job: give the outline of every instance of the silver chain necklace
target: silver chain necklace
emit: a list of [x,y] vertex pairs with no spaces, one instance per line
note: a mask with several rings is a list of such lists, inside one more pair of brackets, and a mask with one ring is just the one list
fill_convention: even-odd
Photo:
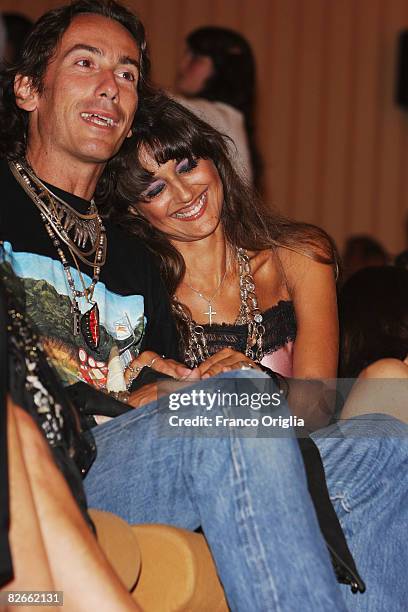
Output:
[[[263,357],[263,337],[265,333],[262,314],[259,309],[255,292],[255,285],[251,270],[249,257],[245,249],[238,247],[236,251],[239,273],[239,279],[241,306],[236,324],[247,324],[248,329],[245,355],[259,363]],[[194,321],[185,306],[174,296],[173,307],[175,314],[181,318],[186,325],[188,333],[185,344],[185,361],[190,368],[196,367],[210,356],[208,349],[205,328]]]
[[[107,243],[105,229],[92,201],[89,214],[81,214],[47,188],[23,160],[8,163],[12,173],[39,210],[41,219],[61,261],[70,291],[71,310],[74,336],[78,336],[80,332],[88,346],[95,351],[99,348],[100,338],[99,306],[93,299],[94,290],[99,279],[101,269],[106,259]],[[76,267],[82,286],[82,290],[78,290],[75,285],[68,261],[62,249],[61,241],[66,245]],[[76,257],[93,269],[93,276],[90,286],[86,286]],[[90,305],[90,309],[82,314],[77,301],[81,296],[85,298]],[[89,239],[91,243],[91,249],[85,252],[80,250],[86,246]],[[67,234],[73,227],[74,235],[73,239]],[[93,260],[87,259],[93,254]]]
[[[35,204],[50,225],[57,236],[82,262],[91,267],[96,267],[95,261],[97,251],[99,251],[98,265],[103,267],[106,257],[105,236],[101,242],[101,237],[104,232],[103,224],[93,200],[91,201],[88,213],[81,214],[54,193],[38,178],[25,160],[21,160],[9,162],[10,169],[17,180]],[[90,243],[89,249],[85,250],[89,241]]]
[[194,292],[202,299],[208,303],[208,311],[203,313],[203,314],[208,316],[209,320],[209,325],[212,325],[212,317],[218,313],[212,308],[212,303],[219,291],[225,279],[227,272],[227,265],[225,271],[216,289],[211,298],[207,298],[203,293],[196,289],[184,280],[184,284],[188,287]]

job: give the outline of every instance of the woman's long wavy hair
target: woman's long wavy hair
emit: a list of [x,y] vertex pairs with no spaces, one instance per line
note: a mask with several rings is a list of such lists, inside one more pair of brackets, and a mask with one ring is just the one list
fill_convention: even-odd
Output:
[[[140,51],[140,77],[138,85],[138,91],[141,105],[153,95],[153,91],[149,83],[150,61],[146,46],[144,26],[134,14],[113,0],[77,0],[69,4],[47,12],[38,20],[24,43],[21,55],[16,64],[5,67],[0,73],[0,156],[9,159],[15,159],[25,155],[29,113],[17,107],[14,91],[14,82],[16,75],[21,74],[30,78],[35,89],[41,94],[44,89],[44,78],[47,68],[55,53],[62,37],[76,16],[84,14],[96,14],[117,21],[131,33]],[[126,150],[133,147],[127,139],[118,155],[126,154]]]
[[[228,244],[233,247],[241,247],[254,251],[273,249],[280,246],[302,253],[319,262],[337,265],[337,253],[333,241],[324,231],[313,225],[293,222],[270,209],[237,174],[229,161],[225,137],[182,106],[163,94],[159,94],[152,105],[145,105],[139,115],[132,139],[134,146],[133,151],[124,158],[112,160],[111,170],[116,177],[114,188],[107,189],[100,183],[96,195],[98,206],[118,224],[144,242],[158,258],[162,275],[170,296],[174,296],[175,292],[185,273],[185,260],[164,232],[153,227],[144,217],[137,215],[135,204],[143,200],[142,195],[152,180],[152,174],[145,170],[140,161],[140,150],[145,148],[160,165],[174,159],[197,158],[210,159],[215,164],[223,184],[224,198],[221,215],[221,222]],[[110,187],[112,183],[107,180],[106,185]]]

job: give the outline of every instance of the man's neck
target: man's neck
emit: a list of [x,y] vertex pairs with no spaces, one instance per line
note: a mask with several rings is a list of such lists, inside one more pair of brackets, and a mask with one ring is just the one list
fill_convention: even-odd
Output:
[[67,192],[87,200],[91,200],[93,196],[98,181],[106,164],[98,164],[84,163],[72,161],[69,164],[55,161],[51,156],[45,155],[40,152],[35,152],[28,149],[26,156],[29,164],[40,179],[57,187]]

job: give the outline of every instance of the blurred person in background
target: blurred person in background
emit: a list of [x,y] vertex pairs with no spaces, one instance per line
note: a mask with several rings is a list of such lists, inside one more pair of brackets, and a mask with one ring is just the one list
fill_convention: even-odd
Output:
[[241,34],[229,29],[212,26],[197,28],[186,37],[186,49],[178,70],[175,86],[177,92],[181,97],[176,99],[221,132],[229,136],[235,145],[230,147],[234,164],[239,173],[259,189],[260,185],[262,165],[260,155],[255,142],[255,127],[254,116],[255,106],[256,72],[254,55],[249,44]]
[[389,258],[386,251],[379,241],[368,235],[355,235],[351,236],[347,239],[342,260],[343,265],[344,281],[360,270],[368,267],[377,266],[383,266],[388,264]]
[[340,376],[347,378],[377,374],[377,376],[387,378],[386,372],[381,366],[396,366],[398,372],[408,377],[407,357],[408,353],[408,271],[399,266],[367,267],[350,277],[341,290],[339,298],[340,338]]
[[408,249],[400,253],[395,257],[394,264],[397,267],[404,268],[408,270]]
[[5,26],[4,21],[1,14],[0,15],[0,62],[2,58],[3,58],[5,50],[6,44],[6,30]]
[[33,22],[27,17],[18,13],[10,12],[5,12],[2,16],[5,25],[6,33],[6,43],[4,52],[0,54],[3,60],[9,63],[14,63],[19,59],[24,42],[32,28]]

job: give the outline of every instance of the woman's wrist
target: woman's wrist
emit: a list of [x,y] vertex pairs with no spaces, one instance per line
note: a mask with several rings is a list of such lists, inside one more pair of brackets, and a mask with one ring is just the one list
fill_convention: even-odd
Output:
[[126,369],[131,373],[126,377],[127,383],[127,389],[130,389],[134,381],[139,375],[141,371],[145,368],[152,368],[155,362],[159,359],[166,359],[165,355],[156,355],[148,362],[143,364],[139,364],[131,365],[134,363],[129,364]]

